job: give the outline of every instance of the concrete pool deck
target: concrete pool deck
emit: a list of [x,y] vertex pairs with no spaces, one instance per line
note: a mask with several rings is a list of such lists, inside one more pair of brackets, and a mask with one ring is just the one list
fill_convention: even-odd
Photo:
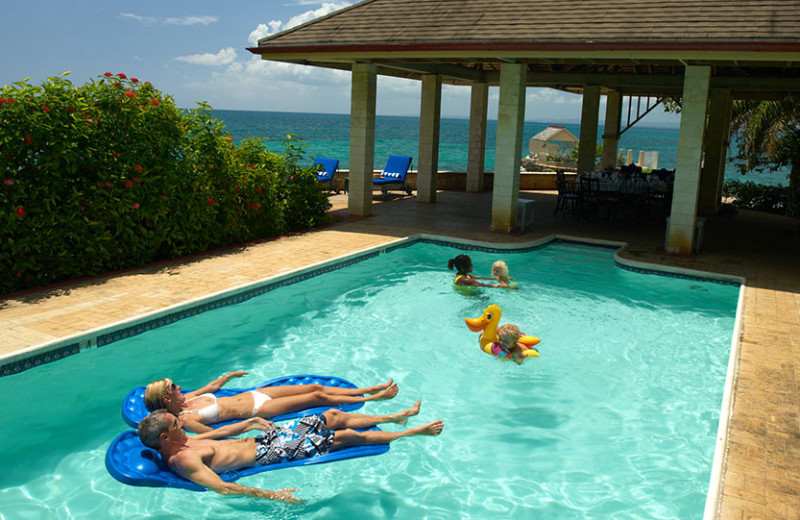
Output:
[[713,217],[707,219],[701,253],[694,257],[665,256],[660,252],[664,237],[664,227],[581,222],[573,215],[552,216],[556,192],[523,192],[522,197],[536,200],[534,226],[527,232],[507,235],[490,232],[491,193],[472,194],[439,191],[437,204],[420,203],[409,197],[395,197],[384,203],[376,199],[371,218],[358,219],[346,217],[346,195],[332,196],[333,213],[345,219],[338,224],[311,232],[113,274],[23,293],[0,299],[0,355],[6,355],[234,287],[278,275],[367,248],[381,246],[399,238],[424,233],[495,243],[525,243],[556,234],[629,243],[622,256],[637,261],[745,277],[744,313],[740,331],[740,346],[722,488],[721,519],[797,519],[800,509],[800,243],[793,239],[798,222],[784,218],[744,211],[732,219]]

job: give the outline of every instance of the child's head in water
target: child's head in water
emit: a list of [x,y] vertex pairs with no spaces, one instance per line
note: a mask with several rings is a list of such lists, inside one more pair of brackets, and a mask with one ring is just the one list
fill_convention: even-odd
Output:
[[469,274],[472,270],[472,263],[471,259],[468,255],[464,254],[460,254],[454,258],[448,260],[448,269],[452,270],[455,268],[459,274]]
[[510,324],[504,324],[497,329],[497,333],[499,338],[499,342],[504,350],[511,351],[516,345],[521,335],[520,329],[516,325]]
[[497,260],[492,266],[492,276],[502,283],[508,284],[509,280],[509,273],[507,264],[501,260]]

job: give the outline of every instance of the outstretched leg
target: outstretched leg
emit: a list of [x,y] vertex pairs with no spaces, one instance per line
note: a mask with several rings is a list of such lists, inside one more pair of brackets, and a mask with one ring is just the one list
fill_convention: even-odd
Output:
[[419,414],[421,402],[418,401],[410,408],[394,414],[384,415],[370,415],[345,412],[338,410],[329,410],[324,413],[327,425],[330,430],[356,429],[367,428],[378,424],[387,423],[406,424],[408,417]]
[[403,431],[399,432],[377,431],[368,431],[360,432],[350,429],[338,430],[334,432],[334,442],[332,448],[334,450],[350,446],[368,444],[384,444],[389,443],[401,437],[421,435],[435,436],[440,434],[443,428],[443,421],[440,419],[430,423]]
[[[311,393],[319,391],[334,395],[344,395],[355,396],[367,394],[371,395],[380,393],[394,386],[392,378],[387,383],[363,388],[346,388],[326,386],[317,383],[305,385],[287,385],[283,386],[263,387],[256,390],[265,394],[274,399],[276,398]],[[392,397],[381,397],[385,399]]]
[[256,412],[255,416],[266,418],[310,408],[365,402],[378,399],[388,399],[395,396],[397,392],[397,385],[392,385],[384,390],[373,395],[363,396],[335,395],[320,391],[272,399],[262,404]]

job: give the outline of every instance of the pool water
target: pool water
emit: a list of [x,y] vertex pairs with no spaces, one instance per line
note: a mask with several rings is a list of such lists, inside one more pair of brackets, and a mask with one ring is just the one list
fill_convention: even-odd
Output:
[[[443,518],[701,518],[707,492],[739,289],[736,285],[634,272],[616,266],[612,250],[560,242],[526,253],[469,251],[477,274],[487,275],[493,260],[505,259],[520,291],[484,289],[469,297],[455,291],[445,263],[461,251],[436,243],[417,243],[259,296],[0,380],[3,417],[0,423],[0,518]],[[121,401],[130,388],[167,375],[186,387],[198,386],[233,369],[247,369],[251,374],[229,386],[250,386],[279,375],[309,373],[338,375],[365,387],[394,377],[401,390],[395,400],[367,403],[363,412],[381,414],[403,409],[422,399],[422,411],[413,426],[443,417],[446,428],[440,437],[400,438],[386,455],[262,473],[239,482],[268,489],[296,487],[305,504],[294,505],[170,489],[136,488],[117,483],[104,469],[104,453],[112,438],[126,428],[120,416]],[[503,322],[517,323],[525,333],[542,337],[541,356],[520,366],[492,358],[478,350],[478,336],[467,329],[463,318],[479,316],[489,303],[502,306]]]

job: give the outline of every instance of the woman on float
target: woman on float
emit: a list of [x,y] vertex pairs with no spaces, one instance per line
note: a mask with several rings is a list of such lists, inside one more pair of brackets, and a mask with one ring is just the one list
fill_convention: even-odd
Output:
[[151,382],[145,389],[144,402],[149,411],[163,408],[178,416],[183,427],[195,433],[202,433],[212,429],[208,425],[231,420],[238,420],[256,417],[268,418],[309,408],[364,402],[374,400],[390,399],[396,396],[399,387],[391,380],[384,384],[366,388],[349,388],[329,387],[318,384],[300,385],[272,386],[243,392],[230,396],[217,396],[213,394],[232,378],[244,376],[248,373],[240,370],[229,373],[196,390],[185,394],[181,392],[181,387],[168,378]]
[[486,287],[496,288],[517,289],[517,287],[512,287],[501,283],[491,284],[483,283],[477,280],[491,280],[495,277],[485,278],[475,276],[471,274],[473,266],[471,259],[467,254],[461,254],[453,258],[448,260],[448,269],[452,270],[455,268],[457,271],[454,281],[454,285],[461,286]]

